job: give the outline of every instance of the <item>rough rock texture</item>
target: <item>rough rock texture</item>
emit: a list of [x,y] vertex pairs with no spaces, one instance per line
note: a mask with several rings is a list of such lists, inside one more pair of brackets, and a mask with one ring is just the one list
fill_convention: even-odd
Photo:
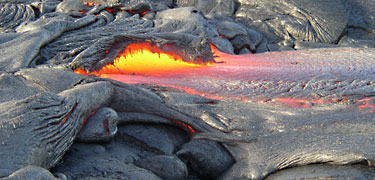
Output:
[[[69,65],[73,68],[82,68],[90,71],[99,69],[108,63],[112,63],[114,58],[129,44],[133,42],[139,42],[150,41],[161,47],[167,44],[171,44],[182,50],[182,54],[178,54],[186,61],[195,61],[200,63],[213,60],[208,41],[203,41],[192,34],[182,33],[168,32],[168,30],[154,30],[152,21],[146,19],[142,19],[139,15],[134,15],[130,17],[127,12],[119,13],[115,18],[105,10],[97,16],[97,21],[93,24],[84,28],[65,34],[48,45],[41,50],[41,56],[42,62],[50,59],[50,64],[72,63]],[[174,49],[164,49],[167,51],[174,51]],[[81,40],[77,43],[74,43],[77,39]]]
[[[57,165],[52,172],[62,172],[72,179],[149,179],[161,179],[150,172],[153,172],[158,175],[161,171],[160,177],[166,178],[167,177],[183,177],[187,176],[187,170],[185,165],[177,158],[171,155],[176,148],[187,141],[186,133],[178,129],[167,126],[160,125],[128,124],[129,125],[119,127],[119,130],[112,141],[106,144],[93,144],[75,143],[67,153],[63,162]],[[159,164],[150,164],[149,161],[165,162],[161,168]],[[172,151],[165,151],[168,147],[172,147]],[[168,174],[163,173],[165,170]]]
[[346,0],[345,6],[346,6],[348,13],[348,35],[353,38],[364,39],[374,39],[374,33],[375,25],[374,21],[375,15],[375,7],[374,9],[375,2],[370,0],[356,0],[350,1]]
[[38,54],[41,47],[47,44],[62,34],[63,32],[79,28],[95,21],[95,16],[87,16],[80,19],[75,19],[68,15],[61,15],[59,16],[45,16],[38,20],[22,26],[16,27],[17,34],[11,34],[13,38],[8,38],[0,44],[0,48],[3,50],[0,53],[1,57],[0,64],[0,71],[13,71],[18,70],[21,68],[31,67],[35,64],[38,64],[33,60]]
[[33,21],[35,18],[35,13],[33,9],[30,5],[20,4],[11,4],[7,3],[5,4],[0,4],[1,9],[0,10],[0,32],[5,32],[14,31],[14,29],[22,23],[27,22]]
[[140,160],[136,162],[138,166],[149,170],[161,177],[161,178],[165,180],[186,179],[188,176],[188,170],[185,163],[184,163],[178,158],[174,156],[156,156],[149,158]]
[[142,152],[137,150],[137,147],[127,143],[123,140],[118,143],[112,142],[109,144],[102,145],[92,144],[83,144],[77,143],[73,145],[71,149],[66,153],[66,159],[53,170],[59,172],[64,172],[69,179],[140,179],[145,179],[160,180],[160,178],[149,171],[138,167],[133,164],[134,161],[140,158],[138,153],[142,154]]
[[270,42],[277,42],[282,39],[289,40],[299,40],[328,43],[337,42],[340,36],[346,27],[347,19],[345,8],[341,0],[331,1],[322,0],[320,1],[296,1],[292,0],[284,1],[277,1],[273,0],[263,1],[252,1],[240,0],[241,5],[238,9],[235,14],[240,21],[265,33]]
[[[111,89],[102,83],[79,86],[70,90],[64,91],[58,94],[48,93],[47,92],[35,95],[22,100],[6,102],[1,104],[1,135],[1,150],[2,148],[1,159],[5,162],[13,162],[2,164],[0,176],[4,177],[15,171],[28,165],[33,165],[43,167],[48,169],[54,166],[61,158],[73,142],[74,138],[78,133],[86,116],[95,109],[104,105],[109,97]],[[88,90],[91,94],[85,94]],[[99,97],[99,92],[103,94]]]
[[216,178],[220,177],[221,173],[225,171],[234,164],[234,160],[228,152],[222,145],[218,143],[213,141],[197,140],[193,140],[188,143],[184,144],[180,150],[176,153],[180,158],[184,160],[191,169],[192,173],[196,173],[199,177],[206,178]]

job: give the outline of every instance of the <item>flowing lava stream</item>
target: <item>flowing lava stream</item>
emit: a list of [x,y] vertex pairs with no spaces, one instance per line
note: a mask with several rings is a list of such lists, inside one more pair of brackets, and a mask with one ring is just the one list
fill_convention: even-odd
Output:
[[[213,45],[212,48],[216,63],[206,64],[196,64],[185,62],[178,56],[158,48],[147,42],[130,44],[115,60],[113,64],[108,64],[100,70],[89,73],[104,78],[108,78],[127,83],[153,84],[181,89],[191,94],[196,94],[215,99],[229,99],[254,102],[275,102],[296,108],[308,108],[318,104],[325,104],[335,102],[349,102],[348,94],[360,94],[369,86],[373,86],[375,63],[358,61],[354,59],[348,59],[346,54],[348,50],[298,51],[242,55],[231,55],[220,52]],[[359,110],[374,107],[368,103],[370,98],[358,98],[354,101],[362,103]],[[77,69],[75,73],[88,74],[85,70]],[[367,52],[358,51],[353,53],[366,55]]]
[[[168,54],[163,52],[159,49],[155,47],[149,43],[145,42],[143,43],[135,43],[131,44],[115,59],[113,64],[109,64],[104,67],[101,70],[92,72],[88,74],[91,74],[112,79],[119,75],[123,76],[128,75],[139,75],[143,77],[147,77],[149,76],[162,78],[163,77],[173,76],[186,73],[190,71],[193,71],[203,66],[204,65],[184,62],[181,57],[172,54]],[[133,82],[127,77],[123,77],[125,78],[119,81],[129,83]],[[82,74],[87,74],[87,72],[78,68],[75,72]]]

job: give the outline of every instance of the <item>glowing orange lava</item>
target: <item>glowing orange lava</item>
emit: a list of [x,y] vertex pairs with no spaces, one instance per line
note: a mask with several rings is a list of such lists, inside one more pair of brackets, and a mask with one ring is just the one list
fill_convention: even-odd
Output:
[[360,111],[364,111],[370,113],[375,113],[375,97],[367,97],[358,101],[357,102],[358,108]]
[[[187,93],[203,96],[211,99],[222,100],[228,99],[249,102],[273,103],[280,104],[285,107],[296,108],[311,108],[332,103],[357,103],[358,110],[364,112],[375,113],[375,98],[353,99],[346,96],[339,96],[334,98],[324,97],[307,98],[293,97],[293,93],[281,92],[287,95],[267,97],[267,91],[270,91],[267,87],[258,85],[251,81],[262,82],[267,85],[267,81],[271,81],[282,77],[286,84],[296,82],[292,79],[305,75],[305,71],[297,76],[290,77],[287,73],[295,71],[301,63],[295,65],[293,60],[275,58],[281,55],[298,53],[296,52],[283,52],[269,53],[266,55],[255,55],[251,54],[243,55],[233,55],[224,53],[220,51],[213,45],[211,45],[212,52],[216,63],[208,64],[196,64],[184,62],[180,56],[175,54],[182,54],[176,50],[174,53],[164,51],[148,42],[130,44],[116,59],[112,64],[108,64],[100,70],[88,73],[84,70],[80,69],[75,70],[76,73],[85,74],[92,74],[104,78],[108,78],[126,83],[137,84],[154,84],[165,87],[169,87],[183,90]],[[264,91],[265,95],[261,94],[257,89]],[[252,92],[253,88],[258,91]],[[187,125],[183,127],[190,129]],[[288,75],[283,78],[282,75]]]
[[[163,52],[161,49],[157,48],[148,42],[143,42],[141,43],[135,43],[131,44],[114,60],[113,64],[109,64],[104,67],[98,71],[94,71],[89,74],[99,75],[106,74],[126,74],[154,76],[159,76],[164,75],[167,73],[190,71],[195,68],[199,68],[206,65],[189,63],[183,61],[181,57],[178,56],[171,53]],[[79,69],[73,71],[80,74],[88,74],[85,70]]]
[[87,6],[91,7],[99,5],[97,2],[87,2],[83,1],[83,4]]
[[332,102],[328,100],[319,99],[315,100],[301,99],[283,98],[277,98],[275,99],[278,103],[279,102],[283,103],[289,107],[298,108],[302,107],[303,108],[310,108],[315,104],[326,104]]

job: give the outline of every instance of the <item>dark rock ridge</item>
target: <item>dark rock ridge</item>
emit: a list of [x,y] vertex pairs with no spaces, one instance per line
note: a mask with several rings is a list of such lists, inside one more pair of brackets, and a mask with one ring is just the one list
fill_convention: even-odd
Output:
[[[373,51],[364,48],[374,47],[374,3],[370,0],[295,1],[256,0],[74,0],[0,0],[0,180],[37,179],[257,179],[355,178],[362,179],[374,179],[373,164],[375,158],[374,145],[374,112]],[[110,62],[132,42],[150,42],[166,51],[177,52],[184,60],[197,63],[214,62],[210,44],[229,54],[254,53],[312,48],[337,48],[318,51],[275,55],[265,54],[255,56],[271,61],[282,60],[285,65],[274,71],[251,72],[256,81],[250,82],[251,98],[259,100],[294,97],[302,98],[315,96],[326,97],[339,96],[344,102],[334,102],[319,104],[310,103],[310,108],[293,108],[277,102],[256,103],[233,100],[216,100],[197,95],[188,94],[181,90],[153,85],[131,85],[107,79],[73,73],[73,69],[80,68],[90,71],[98,70]],[[221,90],[234,94],[241,94],[243,89],[235,89],[235,83],[225,83],[201,79],[196,82],[210,86],[225,84]],[[313,84],[310,91],[301,91],[300,84]],[[299,73],[288,72],[294,64]],[[266,74],[268,79],[262,79],[261,73]],[[299,81],[290,84],[290,79]],[[310,69],[309,62],[314,68]]]

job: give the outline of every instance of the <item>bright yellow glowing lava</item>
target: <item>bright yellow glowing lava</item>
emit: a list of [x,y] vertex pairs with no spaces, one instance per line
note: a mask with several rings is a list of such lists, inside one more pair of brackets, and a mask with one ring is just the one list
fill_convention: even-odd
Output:
[[[89,73],[90,74],[100,75],[101,74],[125,74],[148,75],[162,75],[166,73],[173,72],[180,72],[187,71],[192,69],[201,67],[201,64],[196,64],[184,62],[181,57],[168,53],[164,52],[150,43],[146,42],[136,43],[131,44],[114,60],[113,64],[109,64],[104,67],[100,70]],[[88,74],[87,72],[81,69],[78,69],[74,72],[82,74]]]

